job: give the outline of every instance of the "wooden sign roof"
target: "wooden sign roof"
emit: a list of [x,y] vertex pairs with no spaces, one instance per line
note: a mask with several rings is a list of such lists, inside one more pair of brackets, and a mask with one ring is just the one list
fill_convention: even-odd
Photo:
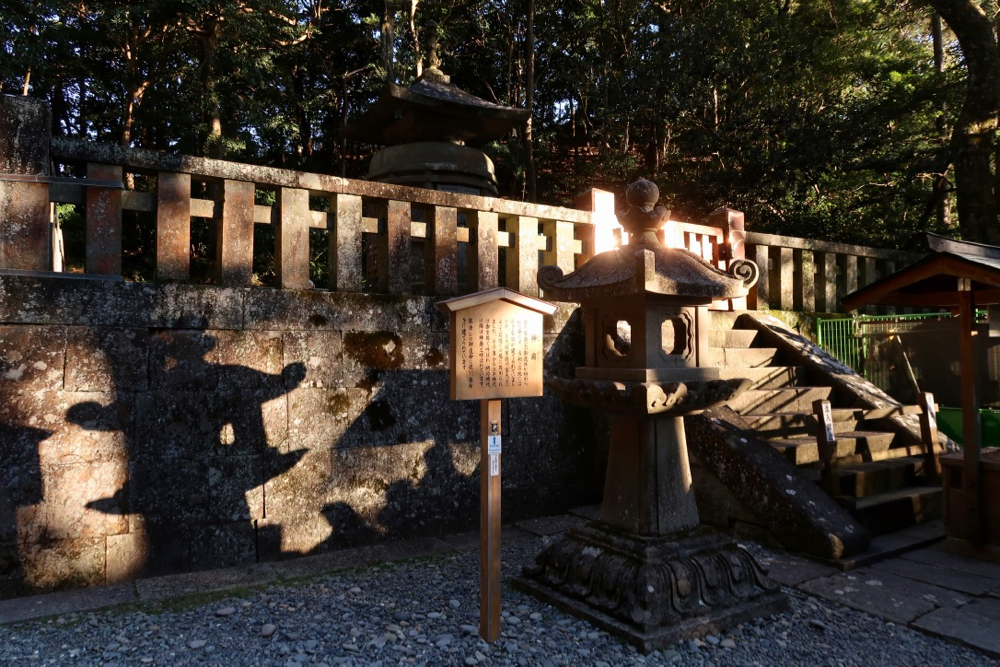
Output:
[[435,305],[444,312],[455,312],[493,301],[502,300],[545,315],[551,315],[557,310],[557,305],[538,299],[524,295],[517,291],[502,287],[499,287],[440,302]]
[[922,260],[845,296],[840,300],[847,310],[854,310],[866,305],[883,305],[925,307],[957,307],[959,303],[959,291],[965,284],[972,295],[975,307],[1000,304],[1000,247],[956,240],[929,233],[927,239],[931,253]]

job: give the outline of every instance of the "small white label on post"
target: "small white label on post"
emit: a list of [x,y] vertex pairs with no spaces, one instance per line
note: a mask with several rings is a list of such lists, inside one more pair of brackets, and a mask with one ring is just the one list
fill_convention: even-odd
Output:
[[488,436],[488,453],[493,454],[497,454],[501,453],[501,436],[497,435],[498,436]]
[[489,455],[490,463],[490,477],[499,476],[500,472],[500,455],[497,453],[492,453],[492,451]]
[[832,418],[832,411],[829,403],[824,402],[822,405],[822,413],[824,424],[826,438],[828,442],[833,442],[835,438],[834,435],[834,430]]

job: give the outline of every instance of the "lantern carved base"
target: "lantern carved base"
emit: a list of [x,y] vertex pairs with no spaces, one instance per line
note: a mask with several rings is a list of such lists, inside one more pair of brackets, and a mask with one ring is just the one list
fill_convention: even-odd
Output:
[[514,586],[625,639],[646,654],[684,639],[722,631],[750,619],[787,610],[788,600],[778,584],[771,582],[753,556],[729,538],[709,528],[699,527],[677,535],[645,537],[627,533],[600,522],[592,522],[583,528],[569,531],[537,556],[535,566],[526,566]]

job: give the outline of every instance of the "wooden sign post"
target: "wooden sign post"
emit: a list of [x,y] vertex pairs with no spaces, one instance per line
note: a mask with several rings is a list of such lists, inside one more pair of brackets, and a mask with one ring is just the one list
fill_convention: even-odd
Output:
[[543,316],[552,314],[557,306],[505,288],[496,288],[436,304],[450,316],[450,397],[454,400],[481,400],[481,496],[480,519],[481,544],[480,565],[481,604],[480,611],[480,637],[491,642],[500,638],[500,570],[501,487],[500,464],[502,445],[501,398],[542,396],[543,390]]

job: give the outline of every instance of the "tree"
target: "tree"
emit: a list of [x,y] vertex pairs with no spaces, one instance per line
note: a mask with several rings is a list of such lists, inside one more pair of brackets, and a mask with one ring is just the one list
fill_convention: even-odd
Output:
[[971,0],[928,0],[929,4],[938,12],[955,34],[960,43],[967,71],[967,87],[963,105],[952,131],[950,160],[954,162],[959,223],[963,239],[1000,245],[1000,229],[997,224],[997,207],[994,191],[996,186],[991,168],[994,138],[1000,114],[1000,53],[991,22],[981,7]]

